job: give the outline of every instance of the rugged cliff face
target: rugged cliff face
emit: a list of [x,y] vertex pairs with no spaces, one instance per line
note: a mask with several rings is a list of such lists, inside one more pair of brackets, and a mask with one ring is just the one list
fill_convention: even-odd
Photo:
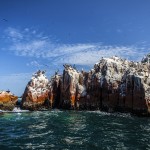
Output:
[[93,69],[88,72],[83,71],[79,72],[72,67],[67,65],[65,67],[64,72],[62,76],[63,80],[62,82],[61,95],[62,95],[61,99],[64,103],[63,107],[68,107],[76,109],[88,109],[92,110],[99,109],[109,111],[111,112],[116,111],[130,112],[139,113],[147,113],[149,110],[150,100],[149,96],[150,92],[150,78],[149,73],[150,69],[148,63],[128,61],[115,56],[110,58],[102,58],[99,62],[95,64]]
[[45,107],[49,108],[50,106],[50,98],[51,98],[49,94],[50,90],[50,85],[48,80],[45,75],[45,72],[43,71],[39,71],[33,75],[31,79],[28,83],[26,87],[25,92],[24,92],[21,104],[21,108],[26,109],[34,110],[41,109],[45,108]]
[[103,58],[97,63],[94,66],[89,72],[84,72],[83,70],[80,72],[76,70],[76,69],[69,65],[64,65],[64,70],[62,75],[55,74],[49,82],[40,70],[32,79],[27,86],[23,98],[23,107],[31,105],[35,105],[39,104],[41,105],[45,104],[45,99],[51,108],[77,109],[87,110],[94,110],[99,109],[111,112],[116,111],[128,112],[132,112],[142,114],[147,114],[150,110],[150,73],[149,60],[147,63],[148,58],[141,62],[128,61],[115,56],[109,58]]
[[[96,89],[100,88],[100,98],[99,96],[100,104],[100,109],[102,109],[110,111],[123,111],[141,113],[146,113],[148,109],[147,100],[148,93],[147,90],[149,86],[147,80],[149,80],[149,73],[148,64],[138,63],[120,59],[122,58],[115,57],[111,57],[113,58],[106,58],[101,59],[99,63],[95,64],[94,69],[92,75],[94,79],[98,81],[97,85],[100,84]],[[92,84],[96,86],[96,83]]]
[[0,91],[0,109],[3,110],[13,110],[13,109],[16,105],[16,103],[18,99],[18,97],[13,94],[9,91]]

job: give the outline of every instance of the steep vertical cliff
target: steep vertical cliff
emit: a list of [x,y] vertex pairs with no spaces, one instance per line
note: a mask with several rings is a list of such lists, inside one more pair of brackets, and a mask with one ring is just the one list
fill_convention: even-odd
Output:
[[86,90],[85,86],[83,82],[84,78],[83,80],[83,74],[80,72],[79,72],[71,66],[69,65],[64,65],[64,69],[62,77],[61,95],[62,101],[61,99],[62,103],[62,107],[67,108],[69,108],[74,109],[78,107],[78,100],[85,96],[86,94]]

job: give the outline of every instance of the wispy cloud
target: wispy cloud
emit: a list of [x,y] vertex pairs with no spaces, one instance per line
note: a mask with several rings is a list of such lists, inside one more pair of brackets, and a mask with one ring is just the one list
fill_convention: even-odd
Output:
[[15,42],[19,40],[23,39],[23,34],[21,34],[19,30],[11,27],[10,27],[6,29],[5,32],[8,36],[7,37],[11,40]]
[[120,29],[115,30],[119,33],[122,33],[124,31]]
[[[46,36],[42,33],[37,32],[39,31],[28,29],[30,28],[25,28],[24,30],[20,30],[12,28],[8,28],[5,33],[10,43],[8,50],[14,53],[15,55],[20,56],[36,58],[48,59],[52,61],[56,64],[68,63],[82,65],[92,65],[102,57],[108,57],[114,55],[116,55],[125,58],[135,60],[141,60],[143,56],[144,55],[150,50],[145,46],[134,45],[126,46],[120,46],[104,45],[100,43],[90,43],[64,44],[60,44],[53,41],[47,36]],[[29,65],[37,65],[38,67],[37,63],[33,62]]]
[[38,62],[34,60],[35,61],[32,61],[28,63],[27,62],[27,66],[31,66],[40,67],[41,66]]

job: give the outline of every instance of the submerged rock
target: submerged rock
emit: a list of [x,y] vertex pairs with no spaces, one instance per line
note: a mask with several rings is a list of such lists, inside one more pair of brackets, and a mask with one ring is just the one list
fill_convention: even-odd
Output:
[[16,105],[16,103],[18,99],[18,97],[14,95],[14,94],[9,91],[0,91],[0,109],[3,110],[7,110],[9,111],[13,110]]

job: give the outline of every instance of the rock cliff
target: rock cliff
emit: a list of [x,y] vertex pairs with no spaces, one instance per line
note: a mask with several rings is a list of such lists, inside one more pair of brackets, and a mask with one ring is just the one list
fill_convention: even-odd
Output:
[[23,106],[35,105],[39,104],[42,105],[47,101],[51,108],[56,107],[56,108],[71,109],[94,110],[98,109],[111,112],[118,111],[127,112],[131,112],[139,114],[148,114],[150,111],[150,69],[148,56],[140,62],[135,62],[124,59],[114,56],[110,58],[103,58],[97,63],[94,66],[89,72],[82,71],[80,72],[70,65],[65,64],[63,74],[61,75],[55,74],[49,82],[41,71],[40,71],[34,76],[28,84],[24,93],[23,100]]
[[94,65],[94,70],[92,70],[92,75],[93,79],[91,81],[91,85],[97,85],[95,91],[96,89],[98,90],[97,95],[100,93],[100,96],[96,96],[100,98],[98,98],[100,102],[99,108],[103,110],[103,109],[109,111],[121,111],[139,113],[147,113],[148,109],[148,99],[149,91],[148,93],[149,83],[149,67],[147,63],[139,63],[131,61],[124,60],[120,58],[116,57],[111,57],[113,58],[104,58],[100,60],[100,62]]
[[0,91],[0,109],[3,110],[13,110],[13,109],[16,105],[16,103],[18,99],[18,97],[13,94],[9,91]]

